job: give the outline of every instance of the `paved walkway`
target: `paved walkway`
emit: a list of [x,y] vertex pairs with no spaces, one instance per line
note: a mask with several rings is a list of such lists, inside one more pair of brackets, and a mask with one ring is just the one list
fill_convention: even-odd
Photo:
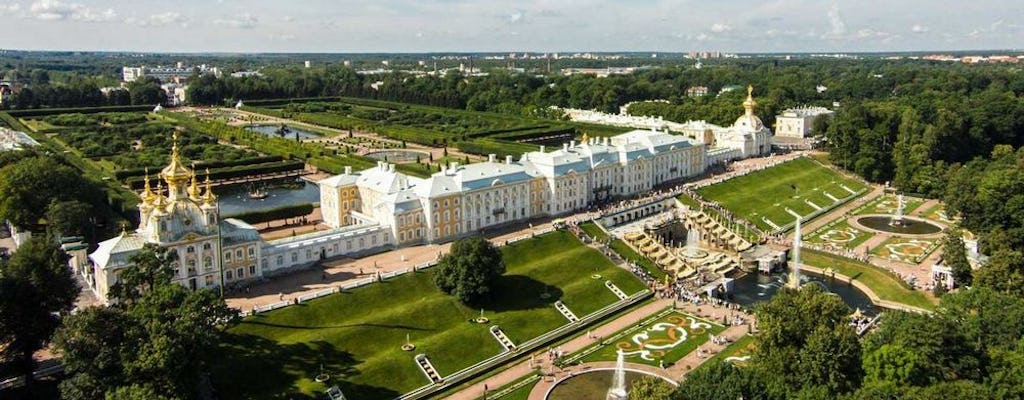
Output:
[[[561,368],[553,366],[546,356],[546,351],[539,351],[530,359],[524,360],[492,376],[447,397],[448,400],[472,400],[482,397],[485,385],[490,389],[500,388],[532,373],[538,369],[545,372],[550,371],[553,375],[541,379],[530,393],[530,400],[542,399],[547,390],[559,380],[587,369],[598,367],[604,363],[591,363]],[[568,354],[575,353],[623,329],[635,325],[666,308],[673,306],[674,302],[669,299],[660,299],[636,309],[614,320],[590,330],[590,336],[583,334],[568,341],[557,347]],[[709,341],[700,346],[708,355],[701,358],[697,349],[665,370],[640,364],[630,364],[638,369],[650,370],[675,381],[680,380],[686,372],[695,368],[710,358],[710,354],[717,353],[726,347]],[[716,307],[705,304],[698,306],[688,303],[676,302],[679,310],[714,321],[722,321],[723,317],[739,314],[739,312],[722,307]],[[726,336],[733,342],[748,332],[748,325],[729,326],[720,336]],[[745,318],[752,321],[754,316],[744,314]],[[614,362],[609,362],[610,366],[614,366]]]

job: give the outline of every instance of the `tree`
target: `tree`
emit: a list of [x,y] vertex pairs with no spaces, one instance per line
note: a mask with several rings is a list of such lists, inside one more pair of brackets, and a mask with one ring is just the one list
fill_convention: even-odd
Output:
[[80,290],[67,264],[67,257],[50,238],[32,238],[22,245],[6,263],[0,264],[0,355],[19,360],[19,371],[26,374],[30,382],[34,364],[33,353],[46,345],[59,325],[61,317],[71,311]]
[[927,377],[924,370],[920,366],[919,355],[897,344],[885,344],[870,353],[865,354],[863,362],[865,373],[865,383],[888,382],[898,386],[919,386],[927,383]]
[[674,390],[674,388],[662,379],[650,376],[645,376],[632,383],[628,396],[630,400],[669,400]]
[[160,85],[159,80],[149,77],[144,77],[128,84],[129,96],[133,105],[151,105],[162,104],[166,102],[166,94]]
[[98,190],[77,171],[69,167],[59,164],[50,158],[34,157],[21,160],[0,169],[0,218],[9,220],[16,225],[27,228],[35,227],[44,216],[51,203],[78,200],[94,203],[99,196]]
[[965,245],[962,236],[962,232],[959,228],[947,229],[945,240],[943,244],[943,260],[947,267],[951,268],[953,279],[957,286],[970,286],[972,283],[972,268],[967,257]]
[[434,278],[435,283],[441,290],[447,294],[456,296],[460,301],[466,304],[476,304],[489,294],[492,283],[505,272],[505,265],[500,251],[484,238],[480,236],[475,236],[458,240],[452,244],[451,251],[439,260],[439,267]]
[[218,346],[221,326],[230,322],[238,315],[212,290],[190,290],[171,282],[166,271],[174,259],[150,247],[144,248],[124,272],[133,284],[124,286],[138,289],[130,293],[132,300],[119,302],[114,307],[89,309],[69,317],[55,336],[55,347],[64,360],[67,378],[61,385],[62,397],[70,400],[146,398],[148,393],[158,393],[168,398],[183,399],[197,399],[203,371],[207,371]]
[[106,393],[105,400],[170,400],[170,398],[162,395],[151,387],[138,384],[131,384],[133,385],[119,387],[113,391]]
[[92,205],[75,200],[70,201],[56,202],[51,203],[48,207],[45,216],[48,234],[54,237],[75,236],[81,236],[88,232],[87,228],[91,222],[92,215]]
[[764,388],[757,378],[753,376],[754,371],[747,368],[740,368],[724,361],[714,361],[709,364],[705,365],[686,375],[685,379],[681,380],[672,396],[672,400],[689,400],[750,399],[763,398]]
[[140,298],[144,292],[164,284],[168,284],[174,275],[173,264],[177,257],[177,253],[151,243],[147,243],[136,253],[129,257],[131,267],[124,269],[121,273],[119,281],[111,289],[111,297],[123,302],[133,302]]

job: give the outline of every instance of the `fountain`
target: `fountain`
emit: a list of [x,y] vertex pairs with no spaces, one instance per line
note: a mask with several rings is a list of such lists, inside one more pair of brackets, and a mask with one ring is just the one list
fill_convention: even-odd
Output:
[[895,209],[892,214],[888,215],[880,214],[860,217],[855,220],[856,224],[869,230],[904,235],[934,235],[941,233],[944,227],[938,224],[915,217],[909,217],[905,215],[905,211],[906,203],[902,194],[897,195],[897,204]]
[[890,226],[903,226],[903,214],[905,205],[904,201],[903,194],[899,194],[897,198],[897,205],[893,215],[890,220]]
[[699,259],[706,258],[710,253],[699,248],[700,242],[700,234],[695,228],[687,229],[686,243],[683,249],[679,253],[684,257],[690,259]]
[[787,281],[787,286],[794,289],[799,289],[801,284],[800,269],[799,262],[800,264],[800,249],[802,244],[801,231],[801,218],[798,217],[796,220],[793,247],[793,255],[790,267],[790,272]]
[[607,393],[606,400],[624,400],[628,399],[628,394],[626,389],[624,360],[624,354],[622,350],[618,350],[617,355],[616,368],[614,373],[613,382]]

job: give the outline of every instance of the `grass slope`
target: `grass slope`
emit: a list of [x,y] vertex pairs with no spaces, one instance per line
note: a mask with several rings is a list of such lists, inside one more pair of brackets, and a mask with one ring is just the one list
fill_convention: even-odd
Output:
[[[326,386],[312,381],[322,362],[326,371],[334,376],[330,384],[339,384],[349,398],[373,399],[393,397],[429,383],[413,361],[415,354],[426,353],[443,377],[499,353],[502,349],[487,330],[492,325],[499,324],[514,342],[521,343],[567,323],[551,304],[559,299],[581,317],[618,300],[602,283],[609,278],[628,294],[640,291],[643,285],[626,272],[613,265],[599,253],[583,245],[568,232],[558,231],[503,247],[508,272],[494,289],[495,296],[484,308],[490,324],[473,324],[468,321],[479,315],[479,310],[467,307],[437,290],[432,281],[433,271],[411,274],[355,290],[249,318],[229,330],[222,362],[214,370],[214,382],[222,398],[320,398]],[[399,349],[408,334],[417,348],[415,352],[405,352]],[[589,276],[596,272],[605,277],[598,281]],[[541,294],[546,292],[552,297],[541,301]]]
[[886,271],[866,263],[813,250],[805,249],[801,253],[801,262],[811,266],[824,269],[832,268],[838,273],[862,282],[869,287],[882,299],[926,309],[934,309],[936,300],[924,292],[910,289],[897,277]]
[[813,213],[816,209],[804,201],[809,201],[822,208],[826,208],[835,202],[824,194],[827,193],[840,200],[852,194],[840,186],[841,183],[855,192],[865,188],[862,184],[827,168],[808,158],[799,158],[780,165],[699,189],[699,193],[706,199],[718,202],[736,215],[749,221],[765,231],[774,229],[762,220],[762,215],[780,226],[793,221],[794,217],[786,211],[786,207],[803,216]]

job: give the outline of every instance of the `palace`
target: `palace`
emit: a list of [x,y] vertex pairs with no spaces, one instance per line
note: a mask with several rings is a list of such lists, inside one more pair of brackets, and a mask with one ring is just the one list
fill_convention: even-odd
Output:
[[451,163],[424,180],[397,172],[395,165],[380,162],[376,167],[356,172],[347,167],[344,173],[319,181],[321,216],[330,229],[265,242],[254,227],[238,219],[222,219],[208,177],[201,188],[195,172],[181,163],[176,135],[169,164],[159,174],[160,180],[154,190],[147,175],[141,196],[139,225],[136,229],[100,243],[98,249],[86,257],[82,248],[72,253],[72,264],[102,301],[108,302],[110,289],[117,283],[121,272],[147,243],[163,247],[175,255],[173,281],[189,288],[214,288],[264,278],[315,265],[322,260],[341,256],[356,257],[408,245],[443,242],[530,219],[563,215],[622,198],[642,194],[659,185],[700,175],[713,160],[719,161],[767,154],[769,132],[753,112],[754,100],[748,95],[745,114],[739,118],[733,128],[702,127],[703,136],[679,135],[649,130],[636,130],[608,138],[586,138],[568,143],[553,151],[541,150],[524,154],[516,161],[511,155],[500,161],[492,154],[487,161],[468,165]]

